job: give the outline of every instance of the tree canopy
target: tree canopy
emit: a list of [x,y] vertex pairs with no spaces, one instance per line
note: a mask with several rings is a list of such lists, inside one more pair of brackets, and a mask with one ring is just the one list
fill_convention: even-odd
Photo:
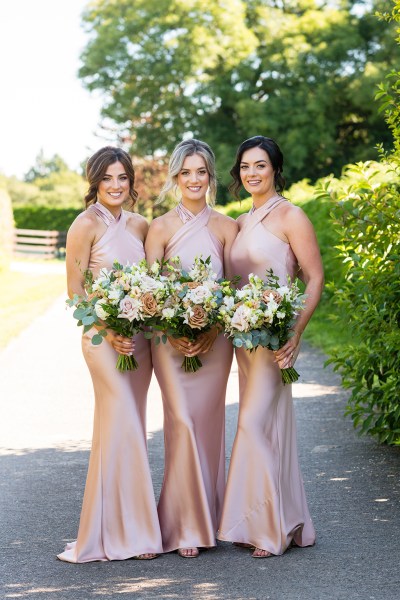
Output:
[[338,173],[343,165],[351,161],[375,157],[374,146],[390,137],[382,116],[378,115],[373,101],[377,84],[394,64],[397,53],[393,23],[379,21],[373,16],[376,9],[382,10],[391,3],[385,0],[376,0],[370,4],[345,0],[329,1],[305,0],[136,0],[95,0],[90,3],[83,15],[83,22],[89,34],[89,40],[83,52],[80,76],[88,89],[101,91],[104,96],[103,118],[114,125],[119,136],[130,141],[133,154],[143,156],[170,151],[182,137],[193,135],[210,143],[216,153],[222,180],[226,182],[236,147],[244,138],[261,133],[277,140],[285,155],[285,172],[291,182],[307,177],[313,180],[330,172]]

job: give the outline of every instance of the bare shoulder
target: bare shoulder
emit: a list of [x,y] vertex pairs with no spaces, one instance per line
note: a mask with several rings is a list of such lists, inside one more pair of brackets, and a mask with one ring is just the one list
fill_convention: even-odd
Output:
[[291,203],[292,202],[287,202],[278,207],[279,209],[279,215],[285,218],[285,220],[291,224],[311,224],[310,220],[302,208]]
[[69,235],[77,235],[90,233],[94,235],[98,222],[96,215],[93,213],[85,210],[77,216],[71,225],[68,232]]
[[150,230],[154,233],[159,233],[163,232],[167,229],[172,228],[178,223],[180,223],[180,220],[175,210],[171,210],[152,220],[150,224]]
[[238,228],[237,221],[236,221],[232,218],[217,211],[213,209],[212,213],[211,214],[211,218],[220,226],[229,228],[231,230],[237,230]]
[[247,213],[243,213],[237,217],[236,222],[240,230],[243,225],[246,217]]
[[132,229],[141,232],[144,236],[148,233],[149,226],[148,222],[145,217],[137,213],[125,211],[128,226]]

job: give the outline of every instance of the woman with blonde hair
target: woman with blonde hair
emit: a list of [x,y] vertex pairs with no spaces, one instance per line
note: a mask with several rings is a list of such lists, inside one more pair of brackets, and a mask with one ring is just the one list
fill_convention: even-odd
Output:
[[[164,409],[165,473],[158,508],[164,553],[175,550],[184,558],[193,558],[199,555],[199,548],[216,546],[215,536],[221,512],[225,481],[224,418],[226,386],[232,359],[232,345],[214,329],[200,335],[194,343],[185,338],[169,338],[167,344],[151,345],[154,369],[162,394]],[[149,264],[158,259],[180,256],[182,267],[189,270],[196,256],[211,257],[213,269],[219,276],[230,275],[229,260],[230,249],[237,232],[236,222],[212,209],[217,187],[214,155],[210,147],[202,141],[191,139],[179,143],[170,157],[168,179],[160,195],[161,200],[173,190],[181,196],[177,206],[151,223],[146,242],[146,256]],[[181,367],[182,355],[193,356],[201,354],[202,367],[196,373],[186,373]]]
[[[93,561],[120,560],[130,558],[153,559],[162,551],[161,537],[147,454],[145,423],[147,393],[152,373],[150,346],[141,333],[133,339],[125,338],[110,330],[100,346],[92,345],[91,339],[96,332],[94,328],[82,336],[82,348],[93,382],[95,398],[95,409],[92,447],[77,540],[68,544],[64,552],[58,555],[59,560],[76,563]],[[116,259],[122,264],[137,262],[144,258],[144,242],[149,226],[142,216],[122,209],[126,201],[136,202],[135,173],[130,156],[122,149],[107,146],[96,152],[87,163],[88,192],[85,199],[87,208],[72,224],[67,236],[67,274],[68,294],[84,296],[84,271],[89,268],[96,278],[102,268],[110,269]],[[130,354],[134,351],[139,364],[137,371],[120,372],[115,368],[118,354]]]

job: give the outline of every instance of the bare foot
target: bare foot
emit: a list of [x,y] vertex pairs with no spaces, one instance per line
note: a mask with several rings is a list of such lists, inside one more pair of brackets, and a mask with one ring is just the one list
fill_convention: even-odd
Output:
[[145,553],[133,557],[133,559],[140,560],[150,560],[154,559],[158,557],[158,554],[152,553]]
[[252,555],[253,558],[267,558],[273,556],[273,554],[272,553],[268,551],[263,549],[255,548],[255,549]]
[[178,549],[178,555],[184,558],[195,558],[199,556],[199,552],[198,548],[192,547],[194,548],[182,548]]

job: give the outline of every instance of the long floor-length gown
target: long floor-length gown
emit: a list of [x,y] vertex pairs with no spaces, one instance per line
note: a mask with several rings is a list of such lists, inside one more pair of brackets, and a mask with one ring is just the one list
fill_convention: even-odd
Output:
[[[222,507],[225,482],[225,469],[224,416],[226,387],[233,355],[231,344],[219,334],[211,350],[201,356],[202,367],[196,373],[186,373],[181,367],[183,356],[168,343],[152,347],[154,369],[162,394],[164,411],[165,465],[164,478],[158,508],[164,552],[191,547],[210,547],[216,544],[216,533]],[[208,228],[208,222],[212,209],[206,206],[196,217],[180,204],[176,209],[184,224],[170,240],[165,251],[165,259],[179,255],[183,268],[189,269],[197,255],[202,254],[203,258],[211,257],[213,269],[220,278],[223,274],[223,245]]]
[[[241,348],[236,350],[239,373],[239,415],[237,431],[232,452],[222,517],[217,538],[222,540],[250,544],[276,555],[282,554],[292,541],[299,546],[309,546],[315,542],[315,532],[307,506],[297,453],[296,429],[293,406],[291,385],[283,385],[278,364],[274,360],[273,352],[262,347],[251,353]],[[280,239],[268,230],[268,213],[287,200],[276,195],[260,208],[248,214],[232,248],[231,259],[233,273],[241,275],[243,285],[248,282],[249,272],[265,278],[266,269],[273,269],[282,284],[287,284],[287,275],[294,278],[298,270],[297,260],[289,244]]]
[[[118,354],[106,340],[98,346],[91,345],[91,337],[95,334],[93,329],[82,336],[83,353],[92,377],[95,396],[95,407],[92,445],[77,540],[67,545],[65,551],[57,556],[61,560],[77,563],[99,560],[120,560],[146,553],[162,553],[161,536],[147,453],[146,434],[146,402],[152,371],[150,345],[140,333],[135,338],[135,356],[139,365],[138,371],[119,372],[116,368]],[[126,229],[126,215],[124,210],[116,220],[106,207],[98,202],[87,208],[99,216],[107,226],[106,232],[92,248],[89,266],[96,277],[102,267],[111,268],[115,259],[122,264],[137,262],[145,257],[143,243]]]

